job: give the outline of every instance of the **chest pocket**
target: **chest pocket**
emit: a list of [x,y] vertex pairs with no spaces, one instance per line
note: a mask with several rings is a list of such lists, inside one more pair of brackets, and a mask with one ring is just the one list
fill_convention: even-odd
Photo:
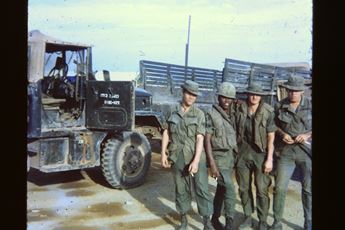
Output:
[[177,116],[179,115],[173,114],[172,114],[169,118],[167,122],[168,122],[170,131],[172,133],[176,133],[177,131],[177,126],[180,120],[181,119]]
[[306,130],[311,129],[311,123],[312,115],[310,110],[306,108],[307,109],[303,109],[298,112],[298,117],[301,121],[305,128]]
[[279,116],[278,114],[278,119],[283,122],[289,124],[287,123],[291,123],[293,118],[292,117],[292,116],[287,113],[289,112],[280,112]]
[[232,128],[234,127],[229,127],[227,128],[228,130],[228,134],[225,135],[227,142],[228,145],[232,147],[231,148],[235,149],[237,148],[236,137],[236,133],[234,129]]
[[217,119],[213,121],[214,123],[215,131],[214,135],[217,137],[222,137],[224,135],[223,130],[223,128],[222,130],[224,124],[223,123],[221,119]]
[[187,128],[187,135],[190,137],[196,136],[197,124],[198,124],[197,119],[196,117],[192,117],[190,118],[186,118],[185,121]]
[[267,119],[262,119],[261,124],[262,127],[266,128],[267,124]]

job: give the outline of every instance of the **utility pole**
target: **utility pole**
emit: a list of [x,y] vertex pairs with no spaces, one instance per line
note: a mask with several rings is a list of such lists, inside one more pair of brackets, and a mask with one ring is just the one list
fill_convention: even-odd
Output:
[[189,66],[188,65],[188,59],[189,45],[190,31],[191,15],[189,15],[188,30],[188,34],[186,46],[185,55],[185,67]]

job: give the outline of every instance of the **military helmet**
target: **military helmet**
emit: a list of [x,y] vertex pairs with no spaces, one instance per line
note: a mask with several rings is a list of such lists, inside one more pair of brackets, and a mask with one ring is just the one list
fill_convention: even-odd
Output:
[[217,95],[220,95],[228,98],[235,99],[236,97],[236,89],[233,84],[232,84],[228,82],[225,82],[221,83],[218,90]]

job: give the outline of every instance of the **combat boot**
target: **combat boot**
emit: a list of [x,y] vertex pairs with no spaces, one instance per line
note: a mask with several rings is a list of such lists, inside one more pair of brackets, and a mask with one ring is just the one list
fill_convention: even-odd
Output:
[[181,224],[178,229],[179,230],[187,230],[188,223],[187,216],[186,214],[181,214]]
[[224,228],[223,224],[219,221],[219,217],[217,217],[213,215],[211,219],[212,224],[215,230],[223,230]]
[[266,221],[259,221],[259,225],[258,230],[268,230],[268,225]]
[[233,230],[234,229],[233,224],[233,219],[230,217],[226,217],[226,221],[225,230]]
[[271,227],[270,226],[269,230],[282,230],[282,223],[279,221],[277,221],[275,220]]
[[252,220],[251,216],[245,216],[245,218],[243,222],[239,225],[239,229],[242,229],[252,227]]
[[209,216],[203,216],[203,222],[204,228],[202,229],[207,230],[215,230],[213,227]]

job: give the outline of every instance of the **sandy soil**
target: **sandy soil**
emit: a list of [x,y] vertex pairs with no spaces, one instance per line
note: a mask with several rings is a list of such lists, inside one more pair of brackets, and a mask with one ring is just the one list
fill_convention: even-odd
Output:
[[[27,230],[43,229],[62,230],[124,229],[175,229],[179,224],[179,216],[175,209],[174,198],[174,190],[172,176],[169,170],[160,168],[160,159],[159,150],[154,148],[152,158],[151,168],[144,184],[137,188],[126,190],[120,190],[112,189],[103,178],[100,168],[46,174],[32,168],[28,175],[27,186]],[[283,223],[283,229],[303,229],[303,213],[300,195],[301,186],[298,182],[291,180],[289,186]],[[197,213],[196,202],[192,202],[193,209],[189,214],[189,229],[202,229],[201,219]],[[236,227],[243,218],[242,208],[237,195],[235,223]],[[209,190],[214,195],[216,187],[215,179],[209,177]],[[273,221],[272,202],[268,221],[270,225]],[[255,226],[258,222],[254,212]],[[220,217],[221,222],[225,222],[224,217]],[[272,187],[270,193],[272,199]]]

